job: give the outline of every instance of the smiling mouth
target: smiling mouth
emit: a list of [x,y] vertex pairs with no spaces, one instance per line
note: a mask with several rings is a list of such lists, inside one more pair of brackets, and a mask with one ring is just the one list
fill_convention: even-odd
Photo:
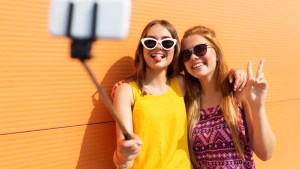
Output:
[[152,55],[150,56],[154,59],[162,59],[166,57],[166,56],[161,54],[155,54],[157,55]]
[[192,69],[195,69],[200,67],[204,65],[203,63],[199,63],[197,64],[193,66],[192,65]]

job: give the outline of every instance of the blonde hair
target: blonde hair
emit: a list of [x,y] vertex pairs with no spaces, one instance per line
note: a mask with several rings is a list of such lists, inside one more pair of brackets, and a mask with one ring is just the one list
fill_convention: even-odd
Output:
[[[198,35],[203,37],[208,40],[215,51],[218,59],[214,75],[216,80],[215,82],[216,90],[220,90],[222,94],[221,107],[227,124],[232,135],[233,141],[238,154],[240,155],[243,160],[245,160],[244,153],[244,145],[240,138],[241,128],[240,126],[241,122],[241,116],[239,112],[238,107],[234,99],[232,89],[228,79],[228,75],[229,71],[223,55],[219,44],[216,38],[216,35],[214,31],[204,26],[196,26],[187,30],[184,34],[181,43],[188,37],[192,35]],[[186,94],[185,98],[188,120],[188,126],[189,148],[190,154],[192,162],[194,166],[198,166],[193,150],[193,132],[196,125],[200,118],[200,112],[201,104],[200,100],[201,92],[201,85],[198,79],[189,74],[181,61],[180,66],[184,71],[186,82]]]

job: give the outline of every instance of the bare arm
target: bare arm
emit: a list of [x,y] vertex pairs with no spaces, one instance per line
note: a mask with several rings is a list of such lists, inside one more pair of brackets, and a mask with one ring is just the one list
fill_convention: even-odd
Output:
[[253,150],[258,157],[262,160],[267,160],[271,158],[275,149],[276,139],[271,127],[267,118],[265,106],[265,100],[267,95],[268,87],[267,81],[264,77],[262,70],[264,62],[265,61],[261,60],[257,72],[256,77],[253,76],[252,71],[252,65],[250,61],[248,64],[248,68],[247,72],[248,76],[248,81],[243,91],[245,100],[242,101],[244,108],[245,108],[247,125],[249,130],[249,135],[252,147]]
[[180,86],[183,96],[185,96],[186,91],[185,88],[185,82],[184,75],[180,74],[178,75],[177,76],[178,82]]
[[113,101],[113,105],[120,118],[128,132],[132,134],[133,139],[129,140],[125,140],[123,135],[117,124],[116,125],[117,146],[115,151],[114,160],[117,165],[124,166],[126,166],[126,168],[131,168],[133,164],[134,159],[140,154],[142,142],[137,135],[133,134],[132,116],[132,112],[131,108],[133,104],[134,103],[133,98],[132,90],[129,84],[125,83],[123,83],[116,89]]

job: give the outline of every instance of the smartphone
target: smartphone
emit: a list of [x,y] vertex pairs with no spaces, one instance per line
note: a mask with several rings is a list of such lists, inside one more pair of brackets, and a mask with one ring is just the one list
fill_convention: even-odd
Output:
[[[94,32],[95,38],[119,39],[123,39],[127,37],[129,32],[131,12],[131,0],[51,0],[49,15],[49,31],[51,35],[56,36],[68,36],[68,31],[71,38],[82,39],[87,39],[91,37],[92,33],[93,12],[93,8],[95,4],[97,4],[96,23],[95,34]],[[70,16],[70,8],[71,4],[73,9]],[[69,19],[71,19],[71,23],[69,27],[68,25]]]

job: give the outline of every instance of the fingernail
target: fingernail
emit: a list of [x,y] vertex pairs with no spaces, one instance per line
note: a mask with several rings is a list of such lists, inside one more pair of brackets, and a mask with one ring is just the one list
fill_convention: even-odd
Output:
[[137,143],[141,145],[142,144],[144,143],[140,140],[138,140]]

